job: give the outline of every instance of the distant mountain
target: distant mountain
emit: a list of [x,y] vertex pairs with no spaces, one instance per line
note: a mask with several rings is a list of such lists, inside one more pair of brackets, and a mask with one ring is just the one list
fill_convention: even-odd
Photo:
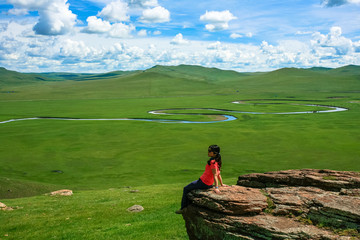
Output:
[[91,76],[95,75],[94,74],[80,73],[69,73],[55,72],[52,72],[48,73],[41,73],[37,74],[47,79],[55,80],[59,81],[68,80],[75,80],[80,79],[84,77]]
[[333,74],[344,75],[358,75],[360,78],[360,66],[354,65],[348,65],[346,66],[330,70],[329,73]]
[[164,74],[175,77],[184,78],[201,81],[220,81],[232,79],[246,76],[250,75],[247,73],[240,73],[235,71],[229,70],[223,70],[216,68],[208,68],[200,66],[194,65],[165,66],[157,65],[145,71],[146,72],[154,72]]
[[48,80],[38,74],[30,74],[20,73],[15,71],[11,71],[6,69],[2,67],[0,67],[0,86],[7,85],[13,85],[30,84],[41,81]]
[[289,74],[302,76],[317,73],[328,73],[335,74],[356,75],[360,75],[360,66],[354,65],[350,65],[334,69],[322,67],[314,67],[306,69],[296,68],[283,68],[271,72],[255,73],[242,73],[230,70],[223,70],[216,68],[210,68],[194,65],[189,65],[167,66],[158,65],[143,71],[138,70],[136,71],[116,71],[105,73],[96,74],[90,73],[63,73],[59,72],[45,73],[21,73],[0,67],[0,83],[8,82],[9,83],[22,83],[40,81],[59,81],[68,80],[81,81],[107,79],[121,77],[133,74],[150,73],[152,72],[175,77],[192,79],[202,81],[220,81],[226,79],[231,79],[256,75],[270,74],[271,75],[287,75]]
[[0,86],[9,85],[15,85],[30,84],[42,81],[48,81],[46,82],[55,81],[63,81],[67,80],[80,81],[94,80],[109,79],[125,76],[136,72],[138,71],[117,71],[105,73],[96,74],[88,73],[63,73],[59,72],[49,73],[22,73],[14,71],[8,70],[0,66]]
[[306,69],[308,70],[321,72],[325,72],[331,70],[332,70],[332,68],[320,67],[314,67]]
[[136,72],[137,71],[112,71],[114,72],[102,73],[98,74],[88,73],[55,73],[57,72],[51,73],[41,73],[37,74],[40,75],[48,79],[57,80],[70,80],[79,81],[96,80],[112,78],[123,76]]
[[360,73],[359,75],[360,66],[348,66],[336,69],[321,69],[317,68],[313,69],[283,68],[274,71],[256,75],[247,78],[241,82],[239,89],[247,93],[259,91],[264,91],[276,93],[285,93],[289,94],[303,92],[332,92],[343,93],[356,91],[360,91]]
[[[114,97],[161,96],[173,96],[180,95],[250,93],[264,92],[292,94],[291,92],[348,92],[360,90],[360,66],[351,65],[335,69],[321,68],[300,69],[296,68],[283,68],[271,72],[255,73],[240,73],[235,71],[189,65],[169,66],[162,66],[158,65],[146,70],[130,71],[117,71],[99,74],[79,73],[21,73],[0,68],[0,88],[4,91],[14,91],[18,89],[34,97],[37,91],[39,96],[48,98],[66,93],[70,96]],[[22,88],[22,85],[38,84],[32,93],[27,87]]]

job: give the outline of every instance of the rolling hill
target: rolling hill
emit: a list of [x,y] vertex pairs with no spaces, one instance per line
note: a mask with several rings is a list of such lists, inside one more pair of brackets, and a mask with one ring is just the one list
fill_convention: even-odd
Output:
[[130,74],[137,71],[112,71],[114,72],[102,73],[98,74],[84,73],[43,73],[36,74],[48,79],[55,80],[67,80],[82,81],[93,80],[106,79],[118,77],[123,76]]
[[31,84],[46,80],[52,80],[50,79],[44,78],[42,77],[38,74],[30,74],[20,73],[15,71],[11,71],[6,69],[2,67],[0,67],[0,87],[5,86],[13,86],[25,84]]
[[261,91],[280,94],[290,93],[294,90],[306,92],[351,92],[360,90],[360,66],[347,66],[335,69],[319,68],[304,69],[290,68],[284,68],[270,72],[258,73],[241,73],[233,71],[198,66],[181,65],[177,66],[155,66],[149,69],[141,71],[118,71],[100,74],[46,73],[21,73],[7,70],[3,68],[0,69],[0,93],[15,93],[13,94],[0,94],[1,99],[11,99],[15,97],[25,99],[53,99],[65,95],[69,98],[112,98],[162,96],[197,95],[220,94],[230,94],[247,92],[254,93]]

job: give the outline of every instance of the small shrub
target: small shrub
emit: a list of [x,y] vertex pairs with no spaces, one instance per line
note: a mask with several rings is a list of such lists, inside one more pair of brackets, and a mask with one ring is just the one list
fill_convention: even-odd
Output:
[[273,209],[277,208],[276,207],[276,206],[273,201],[270,197],[268,193],[266,191],[262,190],[261,191],[264,195],[265,197],[266,195],[268,207],[265,209],[264,210],[265,214],[266,213],[272,214],[273,213]]
[[323,179],[326,180],[337,180],[336,176],[332,176],[328,175],[330,176],[324,176]]
[[358,238],[360,238],[360,233],[355,229],[337,229],[335,230],[334,231],[334,232],[341,236],[350,236]]
[[307,218],[299,216],[298,218],[297,216],[297,219],[298,221],[307,225],[313,225],[313,223],[311,219],[309,218]]

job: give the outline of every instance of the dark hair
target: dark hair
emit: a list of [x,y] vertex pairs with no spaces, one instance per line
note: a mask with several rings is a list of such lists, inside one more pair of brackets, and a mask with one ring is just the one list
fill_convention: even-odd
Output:
[[220,171],[222,163],[220,152],[220,147],[217,145],[210,145],[208,149],[208,152],[212,152],[216,155],[214,156],[216,157],[209,159],[208,163],[207,161],[208,165],[210,165],[210,161],[213,159],[216,159],[214,160],[218,163],[219,169]]

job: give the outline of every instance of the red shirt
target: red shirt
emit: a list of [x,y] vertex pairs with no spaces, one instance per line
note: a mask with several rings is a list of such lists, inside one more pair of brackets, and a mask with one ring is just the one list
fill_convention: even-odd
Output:
[[206,164],[205,170],[201,177],[200,178],[204,184],[205,183],[207,185],[213,185],[214,181],[214,175],[212,171],[212,169],[217,169],[219,172],[218,168],[218,164],[215,160],[211,160],[210,162],[210,166],[209,164]]

